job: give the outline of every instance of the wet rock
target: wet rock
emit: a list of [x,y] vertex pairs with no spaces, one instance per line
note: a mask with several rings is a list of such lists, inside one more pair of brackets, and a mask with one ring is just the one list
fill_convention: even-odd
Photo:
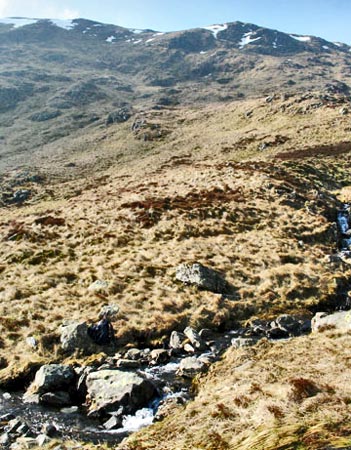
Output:
[[57,391],[67,388],[75,382],[75,378],[76,376],[74,370],[69,366],[57,364],[53,364],[49,365],[43,365],[37,372],[34,380],[26,393],[33,394],[43,394],[48,392]]
[[122,406],[125,413],[132,414],[138,409],[146,405],[156,393],[155,387],[151,381],[145,379],[135,373],[118,370],[103,370],[90,373],[87,378],[87,402],[89,406],[89,414],[93,415],[97,415],[115,410]]
[[101,346],[99,346],[92,341],[88,334],[88,324],[85,322],[73,322],[65,324],[61,328],[61,334],[60,338],[61,346],[63,350],[69,353],[75,352],[77,350],[84,354],[90,355],[88,354],[99,353],[101,350]]
[[302,329],[306,321],[305,320],[292,315],[287,314],[283,314],[283,315],[278,316],[273,323],[273,326],[276,326],[282,330],[287,332],[288,334],[297,336],[297,335],[301,334]]
[[184,331],[185,336],[188,338],[191,343],[193,347],[199,350],[203,349],[206,347],[204,343],[199,335],[193,328],[189,327],[187,327]]
[[325,329],[335,329],[339,331],[346,332],[351,330],[351,311],[340,311],[335,313],[328,315],[322,312],[318,312],[313,318],[311,323],[312,327],[312,332],[316,332]]
[[188,378],[192,378],[197,374],[203,372],[207,369],[207,365],[196,357],[192,356],[193,357],[188,357],[183,359],[180,364],[177,374],[183,377]]
[[186,343],[184,346],[184,351],[187,353],[193,354],[195,353],[195,349],[194,348],[190,343]]
[[168,361],[169,363],[170,357],[169,352],[165,349],[155,349],[150,352],[150,359],[153,364],[166,364]]
[[122,417],[114,415],[111,418],[103,424],[104,428],[108,430],[117,429],[122,427],[122,423],[123,421]]
[[254,346],[258,341],[260,339],[252,337],[248,338],[242,337],[236,337],[238,338],[233,338],[231,341],[232,346],[237,347],[235,348]]
[[227,286],[226,282],[219,273],[198,263],[190,265],[186,264],[182,264],[177,267],[176,274],[176,279],[184,283],[185,284],[189,284],[197,286],[200,289],[206,290],[217,293],[225,293]]
[[48,392],[42,395],[40,395],[39,400],[41,404],[60,407],[63,406],[68,406],[72,405],[71,397],[70,396],[68,392],[62,391],[59,391],[55,392]]
[[185,339],[185,335],[182,333],[175,331],[174,330],[171,334],[170,338],[169,347],[172,349],[177,350],[181,350],[183,347],[183,343]]

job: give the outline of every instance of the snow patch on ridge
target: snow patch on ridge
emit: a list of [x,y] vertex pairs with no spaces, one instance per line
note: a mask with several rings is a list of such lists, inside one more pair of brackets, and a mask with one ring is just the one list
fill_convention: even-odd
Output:
[[107,42],[111,43],[117,38],[115,36],[111,36],[107,38],[106,41]]
[[202,28],[211,31],[216,39],[219,32],[226,30],[228,27],[228,25],[226,24],[216,24],[218,25],[213,25],[205,27]]
[[50,22],[57,26],[66,30],[70,30],[74,28],[76,25],[77,24],[73,22],[73,20],[52,19],[51,19],[50,18]]
[[14,26],[12,27],[14,28],[19,28],[27,25],[31,25],[37,23],[39,19],[32,19],[16,17],[12,17],[10,18],[4,18],[0,19],[0,24],[5,24]]
[[311,37],[307,36],[303,36],[293,35],[290,34],[289,36],[292,38],[301,42],[307,42],[311,40]]
[[251,43],[260,39],[261,39],[261,37],[253,38],[252,39],[252,35],[255,33],[251,31],[252,32],[245,33],[242,38],[240,42],[239,43],[239,47],[242,48],[247,45]]

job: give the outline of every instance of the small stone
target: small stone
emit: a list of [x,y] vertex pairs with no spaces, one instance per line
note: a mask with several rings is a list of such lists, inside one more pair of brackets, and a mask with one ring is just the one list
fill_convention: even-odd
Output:
[[131,348],[124,354],[125,359],[130,360],[137,360],[142,358],[143,356],[143,351],[139,349],[135,348]]
[[192,353],[191,354],[195,353],[195,349],[194,348],[191,344],[188,343],[184,345],[184,351],[188,353]]
[[105,290],[108,289],[109,285],[110,284],[106,281],[102,280],[97,280],[91,284],[88,288],[88,291],[96,292],[100,292]]
[[38,345],[38,344],[37,340],[33,337],[27,337],[26,340],[26,344],[27,342],[28,346],[34,349],[36,349]]
[[191,327],[187,327],[184,331],[185,336],[189,339],[193,347],[194,347],[197,349],[202,349],[206,346],[205,345],[198,333],[192,328]]
[[153,363],[158,364],[164,364],[168,362],[169,362],[170,358],[169,352],[165,349],[156,349],[151,351],[149,356]]
[[[119,312],[120,308],[117,304],[108,304],[110,305],[106,305],[100,310],[99,315],[99,319],[101,319],[105,317],[109,320],[111,321],[115,320]],[[103,289],[106,289],[109,285],[107,282],[107,286]]]
[[12,398],[10,393],[6,392],[4,393],[3,394],[3,398],[6,400],[10,400]]
[[241,337],[237,338],[233,338],[231,341],[232,346],[236,347],[236,348],[253,346],[254,345],[258,342],[258,339],[256,338],[244,338]]
[[65,408],[61,408],[60,410],[62,414],[74,414],[78,412],[79,410],[78,406],[73,406],[71,407]]
[[117,367],[120,368],[124,368],[135,369],[140,367],[140,362],[138,361],[126,359],[119,359],[116,364]]
[[175,350],[181,350],[183,347],[183,343],[185,339],[185,335],[182,333],[175,331],[174,330],[171,334],[170,338],[169,347]]

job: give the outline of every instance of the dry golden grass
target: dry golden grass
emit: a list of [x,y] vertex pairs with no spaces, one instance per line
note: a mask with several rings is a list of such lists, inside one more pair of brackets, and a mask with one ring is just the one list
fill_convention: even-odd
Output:
[[[143,142],[133,137],[127,124],[113,126],[67,143],[58,159],[58,165],[49,165],[50,152],[35,160],[51,181],[41,187],[38,195],[27,206],[2,209],[0,220],[0,326],[1,380],[8,379],[30,359],[59,360],[63,358],[59,351],[57,337],[59,327],[65,319],[95,320],[103,303],[116,302],[122,309],[116,325],[120,346],[149,344],[187,325],[227,329],[253,316],[270,317],[290,311],[302,312],[323,302],[337,301],[340,288],[348,282],[349,268],[330,266],[323,257],[336,251],[334,219],[338,203],[334,192],[351,183],[349,174],[350,160],[347,153],[343,154],[288,161],[273,158],[275,154],[348,140],[347,117],[339,115],[338,110],[325,107],[302,114],[296,111],[302,104],[290,100],[276,100],[271,104],[256,100],[195,110],[171,110],[148,112],[149,118],[172,132],[159,141]],[[174,275],[178,263],[198,261],[223,273],[233,288],[230,299],[177,284]],[[97,294],[87,289],[96,280],[109,281],[108,290]],[[72,158],[78,163],[71,176],[56,169]],[[38,219],[47,216],[64,219],[65,224],[52,226],[37,223]],[[35,336],[41,343],[37,351],[28,347],[25,338]],[[258,145],[266,141],[271,143],[264,152],[258,150]],[[93,176],[87,176],[93,167],[97,168]],[[251,118],[244,116],[248,110],[253,111]],[[277,139],[277,135],[288,137],[286,141]],[[273,415],[281,412],[272,405]]]

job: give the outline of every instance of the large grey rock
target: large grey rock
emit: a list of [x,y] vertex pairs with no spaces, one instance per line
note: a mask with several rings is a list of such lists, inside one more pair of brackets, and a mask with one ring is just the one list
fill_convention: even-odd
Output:
[[124,413],[132,414],[139,409],[146,405],[156,393],[155,387],[151,382],[132,372],[128,372],[119,370],[100,370],[102,371],[93,372],[88,375],[86,383],[87,385],[87,402],[89,406],[89,414],[97,415],[113,411],[120,407],[124,407]]
[[183,377],[188,378],[192,378],[197,374],[203,372],[207,369],[207,364],[204,362],[193,356],[182,359],[177,374]]
[[85,322],[74,322],[76,321],[65,324],[61,328],[61,334],[60,338],[62,349],[67,352],[72,353],[78,351],[82,353],[87,355],[100,352],[102,347],[94,343],[88,334],[88,324]]
[[176,279],[186,284],[194,285],[201,289],[211,291],[217,293],[224,293],[227,288],[227,284],[225,280],[221,277],[219,273],[198,263],[190,265],[186,264],[182,264],[177,267],[176,272]]
[[318,312],[313,318],[311,323],[312,327],[312,332],[316,332],[321,330],[330,328],[335,329],[339,331],[346,332],[351,330],[351,311],[341,311],[328,315],[322,312]]
[[70,367],[65,365],[55,364],[49,365],[43,365],[37,372],[34,380],[27,392],[31,394],[43,394],[49,392],[53,392],[67,389],[70,385],[74,384],[76,376],[74,370]]

